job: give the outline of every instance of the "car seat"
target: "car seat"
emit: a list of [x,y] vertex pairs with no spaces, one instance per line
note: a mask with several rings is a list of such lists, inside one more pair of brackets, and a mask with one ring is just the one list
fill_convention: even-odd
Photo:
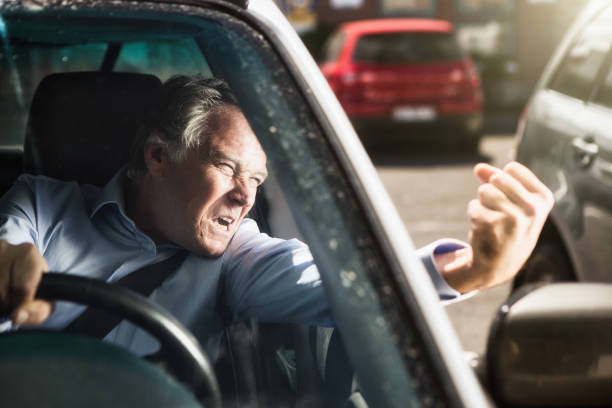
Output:
[[130,73],[82,72],[52,74],[44,78],[36,89],[32,102],[26,131],[24,151],[24,171],[33,174],[42,174],[63,180],[69,180],[103,186],[119,168],[127,162],[131,146],[155,93],[161,86],[161,81],[153,75]]

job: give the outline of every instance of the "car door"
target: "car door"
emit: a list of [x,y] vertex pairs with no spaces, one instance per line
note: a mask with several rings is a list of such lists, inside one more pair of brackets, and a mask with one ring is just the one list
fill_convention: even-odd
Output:
[[580,280],[595,281],[612,281],[612,275],[609,271],[609,266],[612,259],[608,244],[612,235],[612,176],[610,172],[612,153],[610,144],[612,140],[609,130],[612,125],[612,118],[609,106],[606,84],[610,65],[610,49],[612,42],[612,7],[607,7],[600,12],[583,30],[570,49],[551,86],[572,95],[580,97],[580,103],[566,104],[565,118],[559,118],[559,122],[565,130],[566,137],[561,158],[561,167],[567,175],[574,197],[573,202],[580,215],[573,229],[577,267],[577,273]]
[[[612,126],[612,61],[609,54],[604,63],[605,67],[590,100],[586,104],[583,115],[583,122],[585,126],[584,137],[572,140],[573,157],[576,175],[576,191],[581,199],[584,224],[584,231],[577,243],[577,249],[583,262],[584,268],[583,276],[586,280],[599,281],[611,281],[610,265],[612,258],[609,244],[612,240],[612,134],[610,130]],[[606,32],[607,41],[612,43],[612,27],[608,25]],[[607,14],[612,13],[612,8],[608,8]]]
[[604,135],[603,128],[608,121],[600,106],[592,103],[591,99],[604,69],[609,63],[609,52],[612,39],[612,10],[608,7],[584,23],[565,46],[563,53],[530,101],[524,136],[518,151],[518,158],[530,166],[547,184],[555,192],[556,204],[553,214],[567,242],[576,264],[576,274],[579,279],[594,280],[611,280],[612,276],[605,270],[611,259],[601,234],[611,226],[607,216],[610,206],[605,203],[605,188],[600,175],[600,164],[605,162],[605,148],[609,137]]

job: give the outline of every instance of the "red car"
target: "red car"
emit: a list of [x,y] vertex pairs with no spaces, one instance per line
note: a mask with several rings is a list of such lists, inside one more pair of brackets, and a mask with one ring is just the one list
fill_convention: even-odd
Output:
[[321,69],[365,144],[405,142],[420,136],[443,135],[444,141],[468,149],[476,149],[482,132],[483,118],[483,101],[480,77],[471,59],[463,53],[455,37],[452,24],[443,20],[406,18],[357,21],[343,24],[328,40],[325,46]]

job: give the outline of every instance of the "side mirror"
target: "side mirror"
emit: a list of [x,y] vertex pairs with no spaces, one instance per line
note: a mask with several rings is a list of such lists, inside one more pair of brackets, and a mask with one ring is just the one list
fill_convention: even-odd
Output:
[[499,309],[489,335],[486,360],[487,384],[493,398],[498,405],[518,407],[531,406],[612,406],[612,285],[584,283],[558,283],[534,288],[525,288],[512,295]]

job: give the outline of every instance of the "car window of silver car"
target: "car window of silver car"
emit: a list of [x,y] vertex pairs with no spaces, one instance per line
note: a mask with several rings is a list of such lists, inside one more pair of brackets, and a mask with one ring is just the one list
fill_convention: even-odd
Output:
[[612,66],[608,65],[608,71],[602,83],[597,91],[597,93],[594,99],[594,102],[612,109],[612,70]]
[[612,8],[608,8],[600,14],[577,35],[561,63],[558,70],[552,78],[550,85],[551,89],[578,99],[587,100],[591,94],[595,80],[609,51],[612,38]]

